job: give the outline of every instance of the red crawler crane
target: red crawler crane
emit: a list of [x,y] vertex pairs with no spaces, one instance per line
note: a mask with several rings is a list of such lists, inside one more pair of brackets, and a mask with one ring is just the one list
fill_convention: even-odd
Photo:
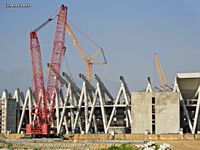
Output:
[[49,67],[48,81],[47,84],[46,92],[45,94],[44,81],[41,54],[39,40],[38,41],[37,31],[39,30],[51,21],[54,18],[50,18],[36,29],[30,33],[30,51],[31,55],[32,67],[34,81],[35,93],[36,103],[36,107],[33,108],[33,113],[30,119],[33,120],[31,123],[26,125],[26,134],[35,135],[46,135],[50,134],[51,129],[53,121],[54,114],[55,96],[55,91],[58,87],[58,82],[60,70],[62,56],[63,52],[65,37],[65,30],[67,18],[67,7],[63,5],[62,5],[59,10],[57,16],[57,22],[52,51],[51,60]]

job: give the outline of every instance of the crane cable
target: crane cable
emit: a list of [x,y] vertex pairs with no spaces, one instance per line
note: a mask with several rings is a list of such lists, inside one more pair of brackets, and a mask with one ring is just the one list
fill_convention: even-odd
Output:
[[94,45],[100,49],[105,63],[107,64],[107,61],[104,53],[104,49],[93,39],[87,34],[84,32],[76,25],[71,21],[71,23],[69,23],[69,20],[68,23],[69,24],[73,25],[71,26],[73,27],[81,34],[89,41]]
[[48,19],[35,29],[32,31],[37,32],[38,31],[45,26],[50,22],[55,19],[57,15],[56,15],[60,8],[59,8],[53,13],[52,14]]
[[88,35],[79,28],[78,26],[71,22],[72,23],[67,22],[70,24],[75,28],[76,28],[77,31],[85,37],[85,38],[96,46],[101,49],[103,49],[101,46]]
[[94,45],[100,49],[104,60],[105,64],[107,64],[107,65],[104,65],[103,78],[106,80],[108,77],[108,69],[109,71],[108,66],[107,61],[104,53],[104,49],[93,39],[87,34],[84,32],[76,25],[71,21],[69,22],[68,20],[68,24],[69,24],[73,27],[82,35],[89,41]]
[[[64,70],[64,68],[66,68],[69,74],[69,75],[73,81],[73,75],[68,61],[67,56],[68,55],[63,55],[62,63],[61,67],[62,65],[62,70]],[[64,56],[65,56],[65,57],[64,58]],[[64,66],[65,64],[65,67]]]

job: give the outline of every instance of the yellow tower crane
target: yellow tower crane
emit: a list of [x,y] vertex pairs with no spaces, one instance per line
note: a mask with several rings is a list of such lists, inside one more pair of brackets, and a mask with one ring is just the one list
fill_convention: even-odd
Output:
[[161,87],[163,92],[167,91],[166,90],[165,88],[166,82],[165,78],[164,73],[161,67],[160,61],[159,61],[157,53],[153,53],[155,54],[153,55],[157,70],[157,71],[159,75]]
[[[99,65],[103,64],[107,64],[107,62],[102,48],[99,46],[97,46],[101,48],[95,52],[91,57],[87,58],[85,51],[84,51],[80,45],[79,41],[76,38],[69,25],[70,24],[66,24],[66,31],[69,35],[70,36],[75,47],[79,52],[79,53],[84,61],[85,61],[86,65],[86,75],[87,79],[91,84],[92,82],[92,65],[94,64],[98,65],[99,63]],[[93,59],[99,55],[100,54],[102,54],[104,59],[104,61],[100,62],[93,62]]]

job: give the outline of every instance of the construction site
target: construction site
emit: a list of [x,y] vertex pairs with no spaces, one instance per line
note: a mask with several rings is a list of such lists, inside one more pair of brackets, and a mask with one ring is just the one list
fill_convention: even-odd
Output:
[[[1,139],[21,140],[20,138],[44,138],[53,138],[62,137],[70,141],[92,140],[97,141],[105,140],[114,142],[115,140],[130,141],[139,141],[140,144],[142,140],[167,141],[179,141],[191,140],[199,143],[200,137],[200,72],[181,73],[177,73],[172,84],[168,84],[157,53],[154,53],[153,58],[161,85],[156,87],[152,84],[150,76],[146,78],[145,90],[141,91],[131,91],[125,77],[119,75],[118,82],[120,85],[116,95],[113,95],[109,88],[107,88],[106,82],[96,73],[92,71],[92,65],[107,65],[106,53],[103,48],[96,43],[93,39],[88,39],[95,44],[99,48],[92,56],[87,57],[86,52],[81,46],[67,19],[68,13],[68,7],[62,4],[54,16],[47,18],[46,21],[31,31],[29,35],[30,41],[30,54],[32,69],[33,85],[28,86],[26,91],[21,91],[17,86],[15,91],[11,92],[5,89],[2,93],[0,99],[0,125]],[[86,72],[78,75],[81,82],[81,86],[76,83],[67,71],[61,70],[62,62],[62,57],[67,54],[68,49],[65,44],[65,37],[70,38],[72,44],[77,50],[81,58],[86,65]],[[43,62],[39,39],[40,30],[42,30],[53,21],[56,23],[53,45],[50,62],[51,63]],[[47,84],[45,82],[45,77],[43,73],[44,68],[43,64],[47,64],[48,68]],[[91,147],[88,145],[82,149],[97,149],[100,147]],[[95,61],[96,56],[101,56],[103,61]],[[81,147],[72,147],[68,149],[81,149]],[[29,148],[34,148],[34,143],[31,147],[29,144]],[[60,149],[65,148],[60,144]],[[50,148],[57,148],[47,146],[46,149]],[[40,145],[41,149],[45,148]]]

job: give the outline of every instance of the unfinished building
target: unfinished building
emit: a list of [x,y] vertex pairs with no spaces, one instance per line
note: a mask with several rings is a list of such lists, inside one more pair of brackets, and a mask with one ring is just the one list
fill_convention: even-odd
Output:
[[0,127],[1,133],[15,133],[16,131],[16,116],[17,118],[16,113],[17,103],[15,99],[11,98],[7,95],[5,94],[8,92],[4,92],[2,96],[2,98],[0,98]]
[[200,73],[178,73],[175,79],[174,88],[174,92],[180,92],[180,106],[181,104],[180,111],[180,121],[181,129],[182,127],[184,133],[190,133],[194,134],[196,133],[200,133],[200,119],[199,115],[200,99]]
[[[79,133],[85,134],[98,133],[109,133],[113,132],[118,133],[130,133],[131,127],[131,112],[130,107],[131,95],[125,81],[123,77],[120,77],[121,85],[116,99],[115,100],[108,90],[99,77],[95,74],[96,83],[97,81],[96,87],[90,84],[90,83],[83,74],[80,74],[80,78],[84,81],[81,89],[76,85],[66,73],[63,73],[63,76],[60,76],[60,81],[63,86],[62,91],[61,89],[56,91],[56,102],[54,110],[55,114],[54,115],[55,117],[52,128],[54,129],[54,133],[58,134]],[[30,124],[35,118],[29,117],[34,113],[32,108],[36,106],[34,92],[29,88],[25,95],[17,89],[13,96],[17,104],[15,109],[16,115],[14,119],[17,123],[17,128],[14,132],[21,133],[25,133],[26,125],[28,123]],[[3,95],[9,95],[5,90]],[[3,133],[3,130],[0,131]]]
[[136,92],[132,93],[132,99],[131,103],[133,104],[131,108],[131,112],[133,120],[131,133],[137,133],[135,134],[143,133],[141,134],[148,133],[156,134],[175,133],[179,133],[180,126],[179,113],[179,94],[174,92],[162,92],[158,93],[154,92]]
[[[65,72],[59,79],[63,89],[58,89],[56,92],[56,97],[54,111],[54,121],[52,126],[54,133],[58,134],[83,133],[81,134],[116,133],[131,133],[136,134],[140,133],[142,134],[147,133],[157,134],[178,133],[182,131],[185,133],[190,133],[194,134],[199,133],[200,127],[199,110],[200,100],[199,96],[200,88],[200,73],[188,73],[180,74],[178,73],[175,79],[174,88],[172,92],[155,92],[149,82],[148,84],[146,92],[134,92],[131,94],[123,77],[120,77],[120,86],[118,94],[114,98],[99,77],[95,74],[96,86],[91,85],[84,75],[80,73],[80,78],[83,82],[82,87],[78,87]],[[36,119],[31,117],[34,112],[32,108],[36,106],[35,97],[34,92],[29,88],[26,93],[21,92],[18,88],[13,95],[9,93],[5,90],[0,100],[1,104],[0,110],[1,128],[1,133],[26,133],[26,124],[30,123]]]

